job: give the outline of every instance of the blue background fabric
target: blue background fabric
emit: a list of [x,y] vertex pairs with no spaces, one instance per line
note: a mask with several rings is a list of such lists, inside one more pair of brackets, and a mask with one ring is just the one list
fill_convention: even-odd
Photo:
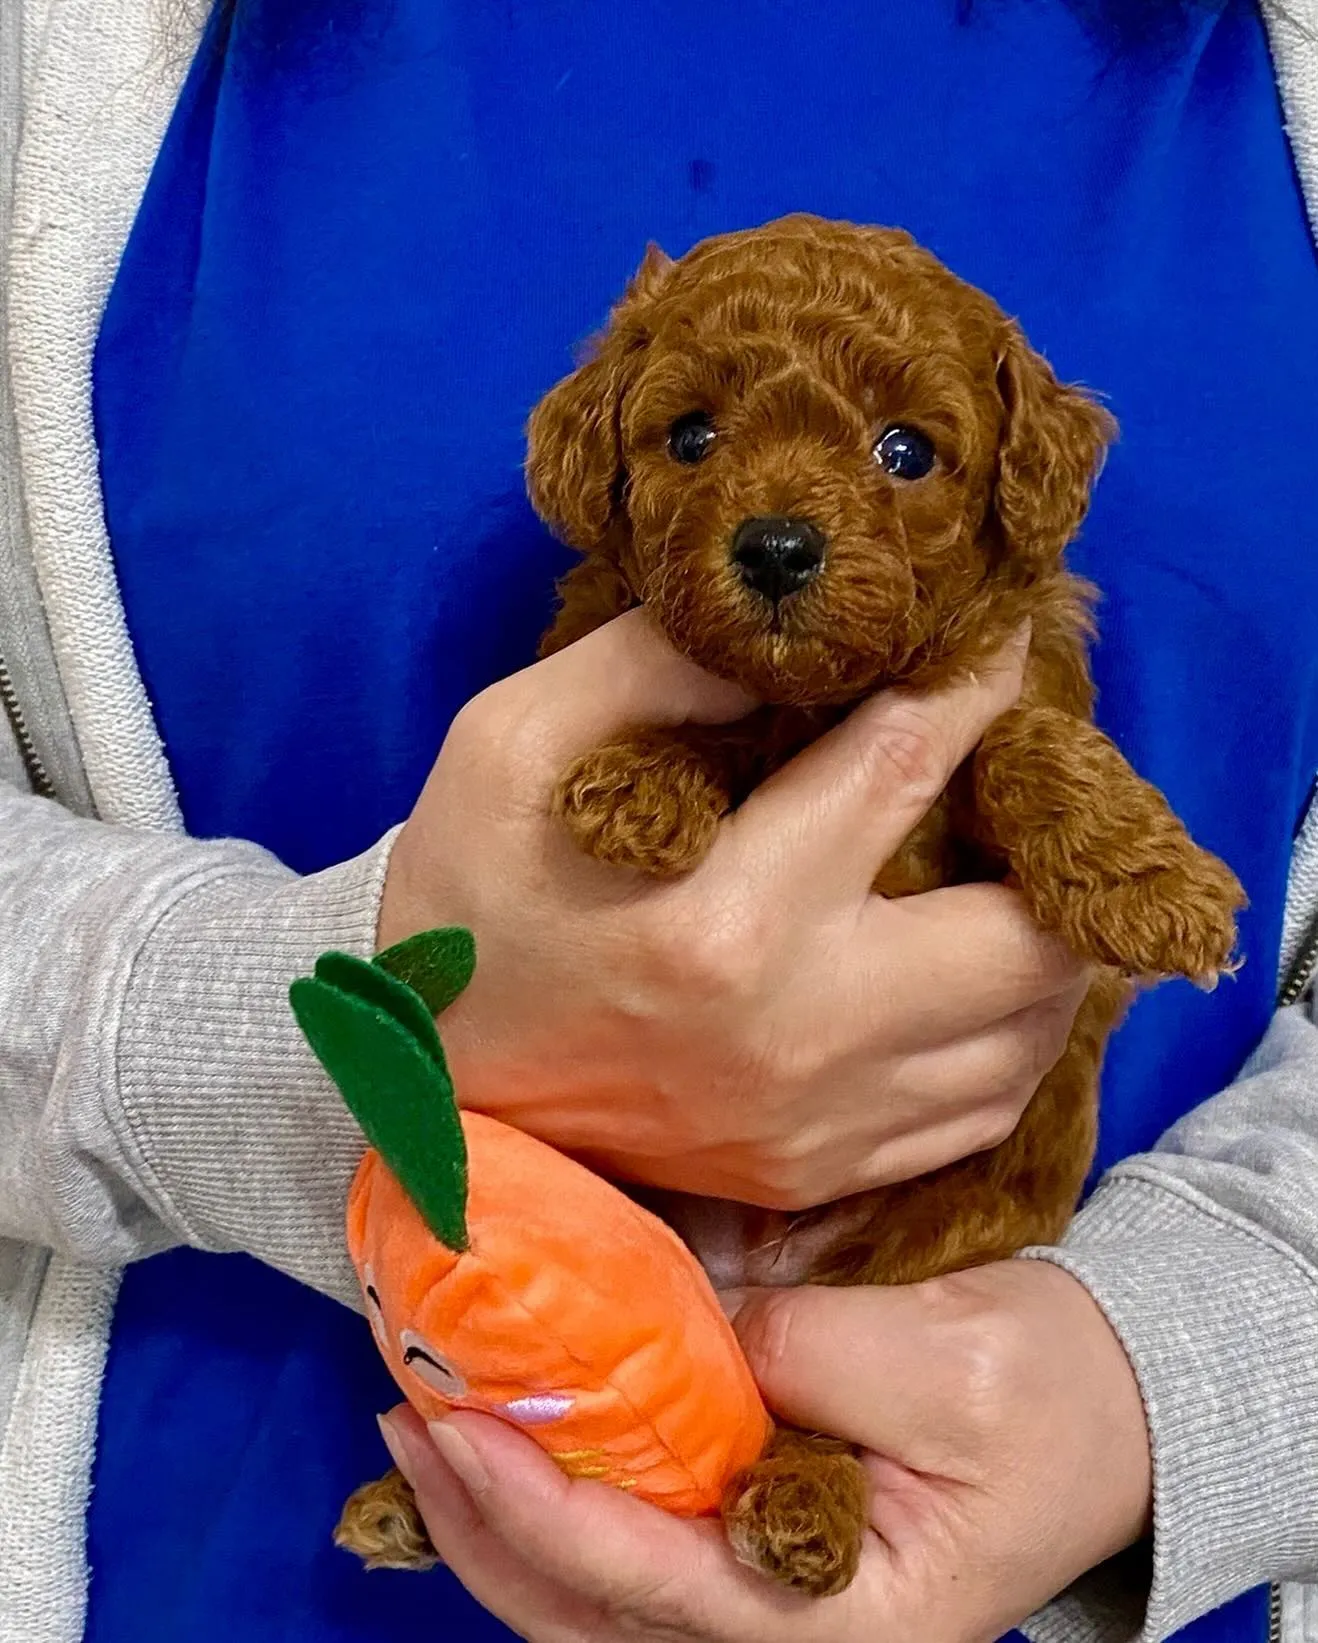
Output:
[[[1318,557],[1312,550],[1310,440],[1318,416],[1318,278],[1259,20],[1248,0],[1171,0],[1161,11],[1036,0],[809,0],[240,0],[210,27],[162,149],[104,316],[95,362],[95,404],[110,536],[135,644],[193,833],[256,838],[301,872],[345,859],[406,814],[456,707],[491,680],[529,660],[567,557],[531,516],[520,477],[524,416],[603,317],[651,238],[676,255],[702,236],[798,210],[904,225],[1016,315],[1063,375],[1105,390],[1124,429],[1072,562],[1103,586],[1100,721],[1248,886],[1244,972],[1210,998],[1172,984],[1144,999],[1114,1042],[1105,1081],[1100,1163],[1140,1149],[1236,1073],[1270,1017],[1289,842],[1318,762]],[[284,1643],[507,1636],[446,1575],[364,1574],[328,1540],[343,1495],[386,1464],[371,1416],[394,1398],[362,1321],[249,1260],[176,1251],[128,1273],[114,1323],[90,1519],[92,1643]],[[1255,1593],[1191,1628],[1196,1643],[1262,1636],[1263,1599]]]

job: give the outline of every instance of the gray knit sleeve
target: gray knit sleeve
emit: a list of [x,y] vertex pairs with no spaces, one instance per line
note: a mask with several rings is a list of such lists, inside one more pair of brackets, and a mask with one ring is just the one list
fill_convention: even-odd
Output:
[[213,1250],[244,1250],[349,1303],[358,1294],[344,1251],[342,1217],[347,1185],[363,1147],[360,1133],[301,1039],[287,1004],[287,984],[329,946],[370,953],[392,835],[362,856],[328,871],[300,878],[252,844],[162,836],[74,818],[50,802],[0,788],[0,1159],[0,1235],[48,1245],[96,1262],[117,1263],[182,1242]]
[[1155,1497],[1153,1544],[1095,1570],[1022,1628],[1035,1643],[1153,1643],[1256,1584],[1318,1577],[1318,1028],[1297,1008],[1280,1013],[1240,1081],[1178,1122],[1154,1152],[1130,1159],[1110,1172],[1059,1248],[1025,1252],[1064,1267],[1089,1289],[1122,1341],[1140,1384],[1152,1440]]

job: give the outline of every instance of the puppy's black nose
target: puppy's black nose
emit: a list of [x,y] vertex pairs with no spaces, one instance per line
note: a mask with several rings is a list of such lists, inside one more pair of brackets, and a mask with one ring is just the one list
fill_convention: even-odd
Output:
[[732,559],[744,584],[766,598],[776,602],[800,590],[820,572],[827,542],[822,532],[808,520],[777,516],[763,516],[745,520],[733,535]]

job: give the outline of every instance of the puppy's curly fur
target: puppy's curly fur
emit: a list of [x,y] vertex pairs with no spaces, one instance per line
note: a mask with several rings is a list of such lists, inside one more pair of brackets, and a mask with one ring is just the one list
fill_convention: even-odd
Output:
[[[810,1277],[836,1283],[910,1283],[1057,1239],[1073,1212],[1094,1150],[1099,1062],[1135,978],[1183,975],[1208,985],[1230,964],[1242,891],[1228,868],[1194,844],[1163,798],[1094,726],[1087,658],[1092,590],[1065,569],[1062,555],[1086,513],[1092,481],[1116,424],[1086,392],[1063,385],[1003,311],[901,232],[799,216],[706,241],[675,263],[652,248],[587,362],[548,393],[530,417],[527,474],[532,503],[557,534],[585,556],[563,582],[561,610],[543,648],[552,652],[641,602],[680,651],[769,704],[735,727],[643,730],[590,753],[563,775],[557,809],[583,848],[600,859],[667,876],[693,868],[727,815],[762,778],[872,690],[895,684],[925,689],[975,672],[1027,618],[1033,632],[1020,704],[996,723],[874,885],[894,897],[957,882],[1011,879],[1041,926],[1061,934],[1096,970],[1066,1048],[1011,1136],[993,1149],[810,1217],[824,1236]],[[845,1445],[782,1432],[765,1458],[731,1488],[724,1513],[737,1554],[792,1585],[819,1595],[844,1588],[855,1571],[866,1519],[861,1472]],[[824,543],[822,568],[796,592],[774,601],[748,586],[733,560],[733,539],[745,520],[808,520]],[[920,430],[937,454],[928,475],[903,481],[875,462],[875,440],[895,424]],[[695,412],[714,430],[703,460],[675,461],[669,434]]]

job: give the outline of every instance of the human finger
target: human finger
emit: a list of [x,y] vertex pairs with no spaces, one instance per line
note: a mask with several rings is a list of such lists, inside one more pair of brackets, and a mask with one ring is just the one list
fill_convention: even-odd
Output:
[[1078,1009],[1089,988],[1084,977],[1067,989],[954,1041],[913,1053],[904,1060],[895,1079],[903,1089],[930,1091],[930,1111],[949,1118],[974,1113],[985,1114],[986,1146],[995,1145],[1008,1136],[1048,1073],[1056,1066],[1067,1046]]
[[1064,1051],[1076,1007],[1087,985],[1082,980],[1078,990],[1034,1006],[987,1030],[898,1059],[886,1077],[884,1101],[875,1104],[873,1061],[857,1055],[829,1076],[826,1099],[817,1102],[813,1120],[798,1122],[778,1167],[748,1181],[739,1149],[648,1160],[642,1177],[652,1185],[739,1201],[781,1211],[797,1212],[919,1176],[1000,1144],[1013,1133],[1042,1079]]
[[[443,1456],[462,1476],[487,1531],[518,1554],[529,1571],[618,1621],[618,1635],[725,1640],[729,1643],[824,1643],[845,1633],[818,1629],[813,1602],[736,1563],[717,1519],[679,1519],[599,1483],[567,1479],[531,1441],[492,1418],[460,1412],[432,1426],[431,1433]],[[613,1637],[607,1624],[596,1627],[591,1637]]]
[[[961,1482],[976,1459],[965,1440],[967,1429],[995,1391],[1007,1342],[977,1331],[955,1288],[939,1282],[888,1287],[760,1289],[722,1297],[754,1375],[768,1406],[791,1425],[839,1437],[890,1458],[923,1475]],[[974,1394],[967,1408],[967,1387]]]
[[[866,1535],[857,1579],[846,1592],[823,1601],[795,1593],[735,1561],[719,1522],[676,1520],[598,1484],[554,1478],[552,1465],[522,1435],[487,1417],[459,1414],[432,1429],[463,1470],[470,1512],[482,1519],[483,1533],[474,1539],[450,1536],[445,1524],[432,1525],[437,1547],[475,1595],[534,1643],[597,1643],[685,1638],[694,1643],[845,1643],[881,1632],[898,1639],[921,1637],[920,1618],[928,1609],[920,1559],[909,1557],[899,1531],[890,1543],[874,1531]],[[886,1468],[873,1456],[868,1463],[897,1531],[902,1530],[900,1503],[917,1480],[898,1466]],[[610,1518],[671,1539],[672,1551],[663,1568],[651,1560],[648,1540],[595,1542]],[[412,1411],[399,1409],[390,1417],[409,1431],[409,1447],[424,1441],[424,1429]],[[476,1460],[452,1448],[451,1435],[460,1430]],[[545,1574],[542,1554],[528,1547],[542,1548],[558,1572]],[[446,1472],[451,1488],[458,1475]]]
[[464,707],[450,731],[450,739],[470,736],[487,746],[492,742],[516,751],[519,775],[538,792],[551,789],[573,758],[637,728],[732,722],[752,710],[756,701],[738,686],[713,676],[679,654],[641,608],[613,620],[563,650],[488,688]]
[[995,1027],[1039,1004],[1082,997],[1089,970],[1060,937],[1041,929],[1032,919],[1019,892],[1000,884],[982,883],[951,886],[891,901],[870,896],[858,910],[837,963],[846,986],[830,985],[830,995],[851,1007],[881,1008],[889,1050],[911,1052],[963,1039]]
[[800,1185],[801,1207],[913,1179],[1003,1144],[1015,1131],[1042,1082],[1065,1051],[1078,999],[1066,996],[1037,1005],[996,1028],[909,1058],[893,1076],[889,1100],[906,1108],[908,1124],[899,1134],[886,1127],[869,1149],[858,1136],[851,1147],[844,1174],[821,1178],[816,1189],[804,1181]]
[[440,1456],[419,1416],[405,1404],[381,1419],[381,1429],[393,1460],[412,1487],[436,1554],[478,1602],[532,1643],[572,1643],[598,1633],[599,1610],[595,1605],[530,1568],[522,1557],[487,1526],[465,1484]]
[[772,870],[778,891],[797,894],[826,882],[833,897],[866,894],[874,878],[938,798],[956,769],[973,750],[991,723],[1016,702],[1020,691],[1029,632],[1024,629],[976,674],[929,693],[896,688],[872,696],[760,786],[732,817],[719,847],[730,860],[753,867],[759,877]]

